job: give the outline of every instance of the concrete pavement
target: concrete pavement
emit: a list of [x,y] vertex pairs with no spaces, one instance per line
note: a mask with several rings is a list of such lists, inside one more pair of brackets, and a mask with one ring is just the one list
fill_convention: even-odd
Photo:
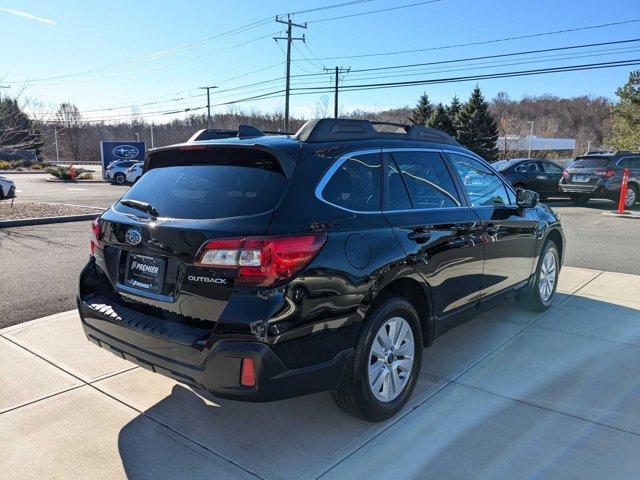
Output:
[[86,341],[74,312],[62,313],[0,330],[0,470],[3,478],[258,478],[271,479],[360,478],[383,479],[427,478],[637,478],[640,471],[640,379],[640,276],[565,267],[561,273],[558,296],[552,309],[541,315],[520,310],[513,301],[506,301],[443,336],[425,352],[422,373],[410,404],[396,417],[382,424],[365,423],[342,414],[325,393],[268,404],[249,404],[217,399],[135,366]]

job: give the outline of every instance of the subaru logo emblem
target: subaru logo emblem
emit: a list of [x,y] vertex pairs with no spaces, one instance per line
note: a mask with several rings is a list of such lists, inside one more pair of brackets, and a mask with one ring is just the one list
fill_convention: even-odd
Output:
[[112,150],[113,155],[119,158],[123,158],[128,159],[134,158],[138,156],[139,152],[138,148],[132,145],[119,145]]
[[128,244],[133,245],[138,245],[142,240],[142,236],[139,230],[135,228],[131,228],[126,232],[125,236],[125,240]]

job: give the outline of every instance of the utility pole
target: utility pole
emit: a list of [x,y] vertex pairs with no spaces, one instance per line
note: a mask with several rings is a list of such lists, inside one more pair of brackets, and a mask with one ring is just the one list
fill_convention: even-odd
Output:
[[534,124],[534,122],[532,121],[527,122],[530,123],[531,127],[530,128],[529,142],[528,153],[528,158],[531,158],[532,140]]
[[139,133],[134,133],[134,134],[136,138],[136,142],[139,142]]
[[287,25],[287,37],[274,37],[274,40],[287,40],[286,61],[286,76],[285,99],[285,118],[284,129],[287,134],[289,131],[289,120],[290,76],[291,48],[292,42],[298,40],[305,41],[304,35],[301,37],[292,37],[292,28],[295,27],[306,29],[307,27],[306,23],[304,24],[294,24],[288,14],[286,21],[280,19],[276,16],[275,22]]
[[200,89],[205,89],[207,92],[207,129],[211,129],[212,125],[211,118],[211,112],[210,107],[211,109],[210,96],[210,89],[214,89],[219,87],[215,86],[206,86],[204,87],[200,87]]
[[339,82],[339,75],[343,73],[348,73],[351,67],[344,68],[336,66],[335,69],[325,68],[323,70],[328,73],[329,72],[335,72],[334,99],[334,118],[338,118],[338,114],[339,108],[338,110]]
[[56,162],[59,163],[59,158],[58,139],[57,130],[54,126],[54,138],[56,157]]
[[150,132],[151,148],[154,148],[154,138],[153,123],[151,123],[150,126]]

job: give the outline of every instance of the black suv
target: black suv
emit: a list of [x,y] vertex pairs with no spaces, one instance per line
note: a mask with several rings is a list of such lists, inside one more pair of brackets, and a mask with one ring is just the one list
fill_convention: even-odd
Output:
[[267,401],[331,390],[338,405],[350,414],[375,422],[394,415],[410,397],[421,367],[422,347],[499,296],[514,295],[525,307],[541,311],[552,304],[565,242],[558,217],[529,190],[514,191],[486,162],[440,131],[418,126],[405,127],[394,133],[383,133],[367,120],[324,119],[307,122],[295,136],[266,136],[254,128],[242,125],[236,138],[190,142],[151,150],[145,163],[143,176],[121,199],[93,223],[90,260],[80,275],[78,306],[84,330],[91,341],[149,369],[226,398],[250,401]]
[[495,162],[491,165],[515,188],[529,189],[538,193],[542,199],[559,194],[559,183],[562,177],[563,169],[562,167],[548,160],[531,158],[525,158],[523,159],[512,159]]
[[629,169],[629,178],[625,204],[625,208],[632,208],[640,199],[640,153],[634,153],[627,151],[619,151],[617,152],[590,152],[582,156],[577,157],[574,162],[565,169],[560,184],[561,191],[569,195],[574,204],[580,206],[586,205],[591,198],[606,198],[618,203],[623,176],[623,172],[625,168]]

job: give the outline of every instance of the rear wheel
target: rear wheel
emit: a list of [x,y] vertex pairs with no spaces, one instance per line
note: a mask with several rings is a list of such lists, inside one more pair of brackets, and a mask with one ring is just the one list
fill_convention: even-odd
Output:
[[372,307],[355,349],[353,362],[345,372],[340,386],[332,395],[337,405],[348,414],[370,421],[382,421],[396,414],[405,404],[413,391],[420,370],[422,357],[422,330],[416,311],[406,300],[394,295],[385,295]]
[[571,196],[570,198],[572,203],[576,206],[585,206],[589,202],[590,198],[586,196]]
[[627,190],[625,200],[625,207],[628,208],[633,208],[638,200],[638,189],[634,185],[630,185]]
[[560,267],[559,256],[556,244],[552,240],[548,240],[543,247],[536,271],[534,281],[527,292],[516,297],[517,302],[524,308],[535,311],[542,311],[547,309],[551,306],[557,287],[557,283]]

